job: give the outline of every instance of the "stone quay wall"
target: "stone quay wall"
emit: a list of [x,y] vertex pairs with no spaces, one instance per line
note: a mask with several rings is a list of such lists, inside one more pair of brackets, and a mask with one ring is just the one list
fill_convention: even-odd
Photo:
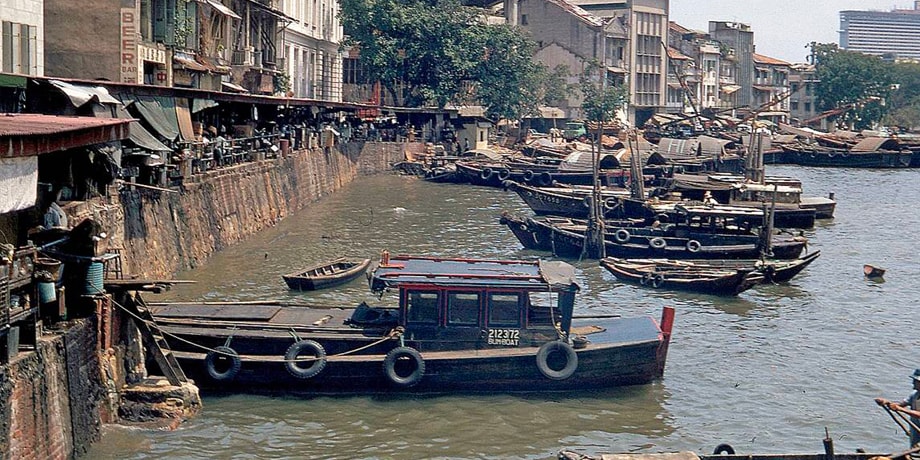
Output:
[[[176,271],[197,267],[215,252],[239,242],[349,184],[360,176],[389,171],[393,163],[404,160],[406,145],[393,143],[351,143],[334,150],[300,150],[282,158],[252,162],[202,173],[186,179],[180,193],[138,187],[118,194],[65,208],[73,225],[88,217],[100,222],[109,236],[101,242],[105,249],[120,249],[123,275],[136,275],[141,278],[170,278]],[[56,331],[45,331],[34,351],[23,351],[7,366],[0,367],[0,458],[35,459],[65,459],[79,457],[100,437],[101,424],[116,421],[117,390],[143,359],[142,344],[125,314],[109,314],[71,321]]]

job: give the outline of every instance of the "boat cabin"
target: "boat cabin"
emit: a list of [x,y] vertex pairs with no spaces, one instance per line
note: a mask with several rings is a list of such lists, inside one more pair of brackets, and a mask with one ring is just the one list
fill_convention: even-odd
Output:
[[575,295],[579,288],[574,279],[574,267],[563,262],[449,259],[407,256],[396,256],[384,259],[369,277],[371,290],[379,294],[396,289],[399,295],[398,324],[405,329],[404,339],[414,343],[420,351],[522,347],[529,347],[568,336],[571,326]]

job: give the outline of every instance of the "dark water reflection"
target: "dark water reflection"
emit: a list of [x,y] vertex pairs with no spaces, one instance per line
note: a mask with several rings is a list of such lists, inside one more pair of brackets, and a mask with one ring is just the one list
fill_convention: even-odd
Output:
[[[920,201],[920,171],[857,171],[769,167],[769,173],[800,177],[811,195],[837,194],[837,218],[809,232],[809,250],[820,249],[823,256],[788,285],[758,286],[736,298],[656,292],[617,282],[595,262],[574,260],[582,290],[578,314],[659,315],[662,305],[675,306],[677,317],[665,379],[652,385],[594,393],[522,395],[412,397],[272,398],[261,396],[206,397],[203,414],[172,433],[111,429],[91,454],[91,458],[521,458],[548,458],[564,446],[588,452],[689,450],[708,453],[719,443],[729,442],[740,452],[819,452],[826,427],[834,438],[838,452],[902,450],[908,442],[887,415],[871,401],[877,395],[899,400],[910,391],[910,372],[920,366],[915,309],[920,299],[920,270],[914,236],[920,220],[914,206]],[[448,256],[533,258],[547,255],[525,250],[497,221],[502,210],[526,211],[515,195],[492,189],[429,184],[409,178],[381,176],[363,179],[249,241],[213,257],[205,267],[179,276],[199,283],[171,291],[164,299],[282,299],[316,303],[354,305],[367,297],[365,284],[359,280],[338,290],[313,293],[290,293],[279,276],[312,263],[343,255],[376,258],[381,251]],[[884,284],[863,280],[862,264],[870,263],[889,269]]]

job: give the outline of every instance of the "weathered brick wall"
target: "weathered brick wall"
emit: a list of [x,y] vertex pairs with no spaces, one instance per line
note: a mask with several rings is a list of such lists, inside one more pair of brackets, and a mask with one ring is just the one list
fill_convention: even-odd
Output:
[[95,350],[95,330],[92,320],[80,320],[61,335],[47,335],[40,339],[34,353],[20,353],[20,357],[0,370],[0,450],[1,458],[32,459],[67,459],[85,452],[100,433],[99,403],[102,387],[97,356]]

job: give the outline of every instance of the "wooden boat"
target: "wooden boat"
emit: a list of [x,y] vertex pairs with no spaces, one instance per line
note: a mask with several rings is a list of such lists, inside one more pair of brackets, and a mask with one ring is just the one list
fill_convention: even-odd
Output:
[[364,273],[371,263],[370,259],[356,259],[352,260],[341,258],[333,261],[315,265],[298,272],[281,276],[291,290],[309,291],[328,288],[344,284],[351,281]]
[[426,392],[565,391],[648,383],[663,375],[675,310],[665,307],[660,323],[652,318],[577,318],[573,315],[578,288],[573,267],[565,262],[452,259],[404,256],[384,257],[369,279],[371,290],[382,295],[390,291],[395,305],[351,308],[316,308],[277,304],[189,303],[148,305],[149,309],[185,373],[203,389],[223,391],[319,393]]
[[[557,456],[558,460],[827,460],[831,458],[838,460],[906,459],[910,458],[906,453],[890,454],[864,453],[847,453],[835,452],[831,455],[820,453],[809,454],[805,453],[765,454],[735,454],[733,448],[730,454],[722,452],[710,454],[698,454],[691,452],[651,453],[647,454],[637,453],[629,453],[585,454],[566,449],[559,452]],[[721,445],[717,447],[724,450],[731,449],[729,445]]]
[[803,166],[818,167],[882,168],[905,168],[910,167],[913,154],[910,149],[892,150],[883,150],[863,151],[848,149],[838,149],[827,147],[799,144],[794,146],[782,145],[786,162]]
[[620,259],[608,257],[600,261],[601,266],[605,268],[619,280],[629,282],[656,289],[689,291],[715,295],[736,295],[762,282],[764,278],[763,274],[750,270],[705,267],[688,264],[660,264],[653,262],[634,259]]
[[[622,258],[722,259],[758,259],[763,249],[763,240],[751,222],[761,220],[763,215],[757,216],[754,210],[741,210],[718,207],[681,207],[682,220],[656,226],[635,222],[630,225],[623,225],[624,221],[606,221],[605,226],[605,247],[607,255]],[[515,218],[506,214],[499,221],[508,227],[525,248],[549,251],[560,257],[575,258],[581,257],[587,225],[586,221],[564,218]],[[800,257],[808,240],[800,236],[772,235],[770,244],[773,259],[794,259]]]
[[869,264],[864,264],[864,276],[869,279],[881,279],[885,275],[886,269],[874,266]]
[[[587,218],[589,213],[589,198],[592,192],[590,187],[565,186],[547,187],[535,187],[509,180],[504,182],[504,188],[515,192],[537,215],[549,215],[579,218]],[[643,200],[634,200],[629,197],[630,193],[627,189],[620,187],[606,187],[601,194],[605,218],[645,218],[653,216],[653,211],[646,207]]]
[[629,262],[639,264],[654,265],[662,270],[686,267],[687,268],[715,270],[734,270],[759,273],[763,276],[761,283],[780,283],[789,281],[803,270],[820,256],[820,251],[814,251],[799,258],[787,260],[775,259],[718,259],[696,260],[660,259],[628,259]]

